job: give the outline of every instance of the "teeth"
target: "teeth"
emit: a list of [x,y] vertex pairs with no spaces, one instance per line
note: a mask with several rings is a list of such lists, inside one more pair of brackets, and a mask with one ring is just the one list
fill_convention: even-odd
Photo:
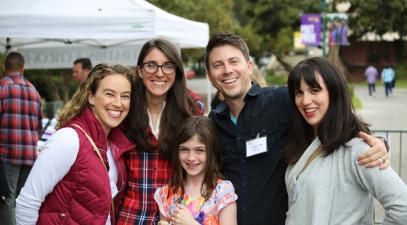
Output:
[[108,112],[111,117],[116,117],[114,118],[120,117],[121,113],[122,112],[118,111],[109,110]]
[[153,81],[152,83],[155,85],[159,86],[163,86],[166,82],[162,81]]
[[233,78],[229,79],[223,80],[223,83],[227,84],[235,82],[237,79],[238,78]]
[[309,109],[304,109],[305,112],[313,112],[317,110],[316,108],[307,108]]
[[193,168],[198,166],[200,164],[187,164],[188,166]]

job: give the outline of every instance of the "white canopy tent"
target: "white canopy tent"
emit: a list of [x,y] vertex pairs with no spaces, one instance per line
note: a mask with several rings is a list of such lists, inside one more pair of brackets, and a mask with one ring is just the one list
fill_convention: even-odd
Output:
[[209,29],[208,24],[185,19],[166,12],[143,0],[13,0],[0,0],[0,50],[15,49],[21,52],[26,57],[26,68],[70,68],[75,59],[81,57],[89,57],[95,65],[99,62],[116,63],[131,65],[135,64],[141,44],[152,38],[164,38],[174,43],[180,48],[191,48],[204,47],[207,43],[209,36]]

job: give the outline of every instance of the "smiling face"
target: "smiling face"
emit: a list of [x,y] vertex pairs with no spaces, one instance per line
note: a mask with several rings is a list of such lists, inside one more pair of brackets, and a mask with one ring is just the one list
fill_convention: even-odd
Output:
[[[162,70],[164,68],[160,68],[154,73],[149,73],[139,65],[137,69],[140,77],[142,79],[147,91],[147,98],[154,99],[165,99],[169,90],[170,90],[174,83],[175,82],[176,72],[164,74]],[[147,54],[143,61],[143,64],[153,64],[160,65],[173,64],[164,53],[158,49],[154,48]]]
[[106,135],[107,136],[111,128],[117,127],[124,119],[127,115],[129,111],[130,103],[131,82],[122,74],[112,74],[107,76],[101,80],[95,94],[90,93],[88,97],[88,101],[91,106],[92,111],[104,130]]
[[201,178],[203,179],[205,175],[205,171],[207,163],[207,157],[206,146],[200,140],[197,135],[195,135],[189,139],[185,142],[179,145],[179,160],[183,169],[184,169],[188,177]]
[[208,59],[208,67],[209,65],[208,75],[211,82],[223,95],[226,101],[228,100],[239,99],[243,100],[244,97],[251,87],[250,75],[253,69],[253,65],[251,61],[246,60],[242,52],[237,48],[231,45],[226,44],[213,48],[209,54]]
[[295,103],[299,111],[308,124],[312,126],[315,134],[317,133],[318,127],[328,110],[329,104],[329,94],[325,83],[323,79],[319,73],[316,73],[316,78],[320,87],[321,88],[315,87],[311,87],[307,84],[303,78],[301,79],[299,88],[295,92]]

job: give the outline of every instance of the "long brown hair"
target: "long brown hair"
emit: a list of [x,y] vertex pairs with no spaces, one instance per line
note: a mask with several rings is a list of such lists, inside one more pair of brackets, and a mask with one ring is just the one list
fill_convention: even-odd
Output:
[[144,44],[139,55],[137,66],[139,70],[142,67],[144,58],[154,49],[157,49],[167,56],[170,61],[176,65],[176,75],[174,84],[169,90],[167,94],[165,107],[162,114],[160,125],[160,131],[158,141],[158,146],[154,146],[149,135],[149,119],[147,111],[147,107],[146,88],[141,78],[137,75],[134,85],[134,92],[132,92],[131,103],[132,107],[126,120],[127,128],[127,135],[130,140],[137,144],[137,151],[152,152],[158,150],[164,156],[169,158],[172,153],[170,147],[174,144],[176,127],[186,118],[194,114],[194,103],[187,93],[183,64],[177,49],[172,43],[163,39],[153,39]]
[[59,128],[79,114],[85,107],[89,107],[88,97],[90,93],[95,94],[100,83],[106,76],[114,74],[121,74],[125,76],[132,84],[135,77],[134,71],[124,66],[120,65],[116,65],[98,64],[92,69],[87,78],[80,86],[71,99],[65,105],[61,113],[58,118],[58,122],[57,127]]
[[[317,79],[316,73],[320,74],[326,85],[327,90],[329,94],[329,104],[328,109],[319,126],[317,136],[321,142],[324,155],[329,155],[350,140],[356,136],[359,131],[370,133],[367,124],[358,118],[354,111],[350,93],[348,89],[346,80],[343,74],[333,65],[323,58],[319,57],[304,60],[297,64],[290,73],[288,79],[288,87],[290,98],[295,103],[295,94],[300,87],[300,83],[302,79],[312,88],[322,89]],[[293,114],[292,128],[290,131],[290,141],[285,145],[283,156],[286,162],[290,164],[297,162],[303,153],[315,137],[312,128],[301,115],[297,108]]]
[[186,180],[186,173],[182,166],[179,157],[179,145],[187,141],[196,135],[201,143],[205,145],[207,160],[205,170],[204,180],[201,189],[201,195],[207,200],[209,199],[217,184],[217,179],[223,178],[220,172],[221,170],[221,162],[220,149],[218,141],[218,137],[216,128],[212,121],[208,117],[198,116],[192,116],[184,121],[178,128],[176,134],[177,145],[175,148],[175,152],[172,157],[172,162],[173,174],[170,179],[169,184],[169,195],[174,192],[174,193],[181,192],[181,197],[185,193],[184,184]]

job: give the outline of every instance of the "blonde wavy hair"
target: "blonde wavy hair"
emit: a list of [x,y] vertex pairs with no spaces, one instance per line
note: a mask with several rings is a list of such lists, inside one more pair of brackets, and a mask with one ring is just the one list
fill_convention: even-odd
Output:
[[57,129],[61,127],[67,122],[71,120],[83,111],[85,107],[89,107],[88,97],[90,93],[95,94],[99,85],[100,81],[104,79],[106,76],[114,74],[120,74],[126,77],[130,82],[133,87],[133,83],[135,76],[135,74],[133,70],[127,67],[120,65],[98,64],[91,70],[87,78],[80,86],[73,96],[65,105],[58,119]]

